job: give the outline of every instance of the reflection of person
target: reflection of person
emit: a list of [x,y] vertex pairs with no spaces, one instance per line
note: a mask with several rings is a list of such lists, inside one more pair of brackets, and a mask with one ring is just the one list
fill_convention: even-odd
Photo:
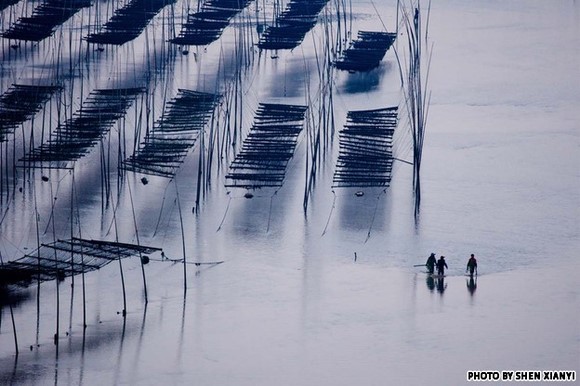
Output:
[[466,272],[469,270],[470,276],[473,276],[474,273],[474,271],[477,276],[477,261],[473,254],[471,254],[471,256],[469,259],[467,263]]
[[437,290],[441,295],[444,292],[447,286],[447,285],[444,280],[444,277],[439,277],[441,278],[437,278]]
[[430,274],[434,273],[434,269],[436,264],[436,258],[434,253],[431,253],[431,254],[427,260],[426,264],[429,275]]
[[431,276],[427,276],[426,282],[428,289],[432,292],[434,291],[435,287],[435,281],[433,277]]
[[467,288],[470,294],[471,295],[473,296],[475,291],[477,287],[477,283],[476,279],[472,276],[467,280],[466,285],[467,283]]
[[441,256],[437,262],[437,274],[443,277],[445,268],[449,268],[448,267],[446,263],[445,258],[444,256]]

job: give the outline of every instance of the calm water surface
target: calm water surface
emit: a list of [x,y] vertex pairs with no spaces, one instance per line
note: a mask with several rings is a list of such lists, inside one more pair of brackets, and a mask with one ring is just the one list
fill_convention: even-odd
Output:
[[[87,330],[83,336],[81,278],[67,279],[59,287],[59,346],[52,344],[56,326],[56,282],[11,292],[20,356],[15,354],[9,307],[0,308],[0,379],[3,384],[95,385],[100,384],[306,385],[463,384],[467,370],[580,369],[579,291],[573,274],[579,267],[580,171],[579,131],[580,77],[580,6],[574,1],[555,1],[438,2],[431,7],[428,38],[433,50],[428,86],[431,98],[422,172],[423,198],[419,220],[414,222],[410,165],[395,162],[392,184],[386,191],[367,189],[361,198],[352,191],[331,188],[338,145],[338,135],[329,136],[307,211],[303,207],[308,139],[303,132],[281,189],[256,191],[252,199],[244,198],[245,190],[224,188],[232,138],[244,139],[259,102],[310,104],[317,113],[321,99],[317,61],[325,41],[323,23],[308,34],[300,47],[273,58],[252,46],[255,12],[253,4],[217,42],[185,55],[168,53],[160,31],[171,14],[167,8],[136,41],[100,53],[77,43],[86,30],[73,28],[88,16],[108,19],[103,5],[84,10],[47,41],[14,51],[4,44],[0,81],[2,93],[12,84],[35,78],[59,77],[64,86],[61,118],[80,107],[80,98],[95,88],[136,86],[149,87],[105,138],[69,170],[13,170],[11,160],[41,142],[58,122],[56,98],[3,145],[3,191],[0,251],[5,262],[33,251],[38,243],[72,236],[78,236],[144,244],[163,248],[168,257],[183,257],[181,211],[187,259],[192,262],[225,261],[219,265],[187,265],[187,294],[183,290],[183,265],[152,260],[145,268],[149,301],[145,303],[140,264],[136,259],[123,261],[129,315],[122,319],[123,298],[118,264],[112,264],[86,276]],[[209,132],[186,159],[173,180],[153,176],[145,186],[139,174],[117,175],[119,137],[132,154],[136,127],[144,129],[161,115],[165,100],[175,96],[180,87],[225,94],[217,127],[229,141],[213,160],[213,169],[199,204],[196,199],[200,147],[207,149]],[[396,56],[390,49],[378,70],[365,74],[332,73],[335,125],[342,128],[348,110],[400,105],[401,117],[393,145],[396,158],[412,159]],[[351,31],[396,29],[395,1],[379,4],[353,0]],[[422,264],[430,252],[447,255],[449,274],[444,282],[430,282],[415,264]],[[480,277],[473,284],[462,274],[470,252],[478,256]],[[20,15],[22,3],[2,11],[2,30],[10,25],[10,14]],[[107,197],[103,187],[103,158],[112,193]],[[402,61],[406,59],[403,34],[396,45]],[[229,126],[223,114],[228,107],[237,111]],[[332,21],[333,34],[338,32],[335,16],[323,13]],[[184,8],[179,1],[174,10],[178,21]],[[272,13],[272,3],[266,2],[263,9]]]

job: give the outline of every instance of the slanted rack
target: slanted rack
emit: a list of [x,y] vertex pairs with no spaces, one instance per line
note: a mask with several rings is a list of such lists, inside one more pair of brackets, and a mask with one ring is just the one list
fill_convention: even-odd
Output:
[[316,24],[320,12],[327,4],[329,0],[291,0],[287,5],[283,12],[276,18],[274,25],[268,26],[260,37],[258,47],[261,49],[275,50],[280,49],[292,49],[300,45],[306,35]]
[[202,5],[199,11],[188,15],[187,21],[183,25],[182,29],[177,37],[169,40],[172,44],[199,46],[207,45],[219,39],[223,31],[229,24],[231,19],[247,7],[252,0],[207,0]]
[[35,251],[16,260],[8,262],[0,266],[0,285],[10,284],[14,285],[27,286],[35,281],[61,280],[68,277],[97,270],[116,260],[161,251],[161,248],[116,242],[76,238],[65,240],[60,240],[47,244],[43,244]]
[[13,84],[0,98],[0,143],[6,141],[8,135],[13,133],[16,127],[34,116],[50,98],[52,94],[62,89],[58,86],[48,85],[35,85]]
[[230,165],[229,172],[226,176],[226,187],[260,188],[265,187],[281,187],[285,176],[287,164],[292,157],[296,146],[298,137],[302,130],[305,118],[306,106],[280,104],[273,104],[261,103],[256,113],[254,123],[242,146],[242,148]]
[[124,161],[122,165],[122,169],[153,175],[168,177],[173,177],[189,151],[195,144],[200,133],[211,117],[220,99],[219,95],[188,90],[180,89],[177,97],[168,102],[164,113],[154,126],[147,134],[143,142],[135,153]]
[[392,150],[392,139],[397,122],[398,107],[389,107],[373,110],[349,111],[347,115],[347,122],[339,134],[339,154],[333,178],[333,187],[341,188],[346,187],[388,187],[390,183],[393,159]]
[[85,38],[87,42],[104,45],[122,45],[138,37],[153,18],[158,13],[167,5],[175,3],[177,0],[132,0],[123,7],[116,10],[111,18],[104,24],[99,32],[90,34]]
[[109,89],[99,89],[92,91],[79,110],[75,112],[73,117],[60,124],[52,134],[50,139],[22,158],[21,161],[34,163],[53,162],[64,162],[75,161],[85,155],[106,133],[117,120],[123,117],[136,96],[144,91],[144,88],[135,88]]
[[91,6],[91,0],[45,0],[43,3],[34,9],[31,17],[21,17],[6,31],[1,36],[8,39],[39,42],[53,34],[57,27],[64,23],[82,8]]
[[396,38],[396,33],[363,31],[359,31],[356,39],[352,41],[349,47],[343,51],[341,56],[335,60],[333,64],[337,69],[352,72],[364,72],[369,71],[379,66],[380,62],[394,42]]

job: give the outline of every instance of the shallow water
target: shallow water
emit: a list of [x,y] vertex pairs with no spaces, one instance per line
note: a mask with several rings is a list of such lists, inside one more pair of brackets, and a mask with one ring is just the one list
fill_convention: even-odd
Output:
[[[38,315],[36,287],[16,290],[12,298],[21,355],[15,357],[9,308],[0,309],[0,379],[6,384],[193,384],[215,385],[414,384],[463,384],[467,370],[580,369],[580,301],[574,273],[579,268],[580,170],[579,132],[580,56],[580,7],[572,1],[444,2],[433,3],[428,38],[434,43],[429,85],[432,92],[422,172],[423,197],[419,221],[414,223],[410,165],[396,162],[391,188],[365,191],[364,197],[356,197],[353,190],[331,189],[338,139],[328,145],[306,213],[302,209],[308,140],[303,132],[282,189],[257,191],[252,199],[243,198],[245,191],[228,190],[222,185],[232,153],[223,151],[215,161],[211,184],[198,207],[196,197],[200,142],[184,163],[173,181],[153,176],[145,186],[139,174],[128,173],[119,184],[116,171],[118,134],[124,132],[129,154],[142,107],[150,107],[153,121],[161,114],[165,92],[172,97],[180,87],[227,94],[226,85],[235,83],[236,41],[243,22],[227,29],[220,40],[187,56],[177,55],[161,66],[160,76],[142,79],[152,61],[146,58],[162,56],[162,45],[147,51],[144,36],[122,47],[90,55],[75,81],[67,80],[65,91],[86,95],[92,88],[139,84],[150,86],[147,100],[137,102],[104,139],[105,149],[112,143],[110,160],[111,196],[104,199],[98,146],[74,165],[73,233],[82,237],[140,243],[163,248],[168,257],[183,256],[178,203],[182,209],[186,254],[189,261],[225,261],[217,266],[187,265],[187,296],[183,295],[183,265],[153,260],[146,268],[148,302],[145,306],[140,264],[136,259],[123,261],[128,303],[126,321],[119,315],[123,308],[119,268],[116,263],[86,276],[87,330],[83,339],[81,279],[77,276],[72,300],[69,278],[60,287],[60,338],[58,348],[52,343],[56,327],[56,282],[42,283]],[[0,248],[4,261],[17,259],[37,246],[37,216],[41,243],[71,236],[72,172],[60,170],[18,171],[14,191],[3,192]],[[255,53],[239,77],[241,130],[231,135],[244,139],[258,102],[309,103],[317,103],[318,76],[316,63],[324,33],[320,25],[292,52],[280,52],[277,59]],[[334,105],[337,130],[344,123],[346,111],[402,104],[396,58],[390,49],[380,68],[366,75],[334,73]],[[4,57],[0,80],[3,92],[11,83],[30,77],[39,62],[52,69],[50,55],[59,34],[18,57]],[[430,252],[445,254],[450,268],[444,283],[431,289],[420,267]],[[371,2],[353,1],[353,31],[382,28]],[[410,139],[402,116],[394,144],[395,157],[410,160]],[[480,259],[476,290],[472,294],[462,273],[470,252]],[[5,150],[19,154],[32,126],[19,129]],[[377,6],[383,23],[394,30],[396,10],[391,2]],[[152,25],[159,29],[166,12]],[[36,145],[41,137],[35,125]],[[403,53],[403,37],[397,47]]]

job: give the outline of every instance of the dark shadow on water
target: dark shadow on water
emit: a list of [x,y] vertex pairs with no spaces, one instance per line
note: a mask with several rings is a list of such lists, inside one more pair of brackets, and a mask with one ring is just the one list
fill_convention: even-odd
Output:
[[232,208],[228,214],[229,218],[225,222],[229,222],[235,232],[240,235],[249,236],[254,236],[266,233],[268,225],[268,218],[270,215],[270,204],[272,197],[268,195],[273,193],[266,193],[262,191],[256,191],[252,198],[237,197],[233,198]]
[[22,303],[30,299],[31,295],[30,290],[26,288],[6,286],[0,286],[0,312],[5,307],[9,306],[18,307]]
[[381,80],[385,73],[390,71],[392,67],[392,63],[384,62],[379,67],[367,72],[348,73],[346,80],[342,86],[340,87],[341,91],[347,94],[351,94],[364,93],[377,90],[379,88]]
[[230,209],[226,214],[224,225],[232,227],[233,231],[237,234],[242,236],[251,237],[272,233],[279,233],[283,231],[284,227],[284,221],[282,221],[289,209],[289,197],[283,194],[279,194],[279,189],[284,189],[284,185],[277,190],[273,188],[267,188],[248,190],[252,194],[246,197],[242,195],[243,190],[237,189],[232,193]]
[[267,97],[272,98],[292,98],[301,97],[304,92],[305,84],[307,83],[306,74],[307,74],[304,68],[304,63],[301,61],[292,61],[286,65],[280,65],[279,67],[283,68],[283,75],[272,79],[272,82],[268,84],[268,92]]
[[[362,189],[354,188],[348,188],[344,189],[337,189],[337,204],[337,208],[340,226],[344,230],[366,232],[369,238],[373,232],[385,231],[387,224],[386,220],[391,212],[392,200],[388,189],[380,188],[366,188]],[[359,195],[362,191],[363,195]]]

